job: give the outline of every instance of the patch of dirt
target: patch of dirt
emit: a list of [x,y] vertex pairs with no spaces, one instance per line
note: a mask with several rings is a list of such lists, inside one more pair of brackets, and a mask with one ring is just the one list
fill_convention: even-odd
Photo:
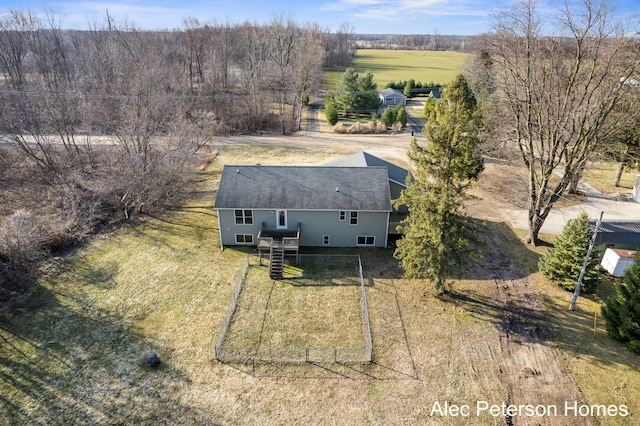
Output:
[[505,237],[498,233],[487,233],[484,257],[486,272],[495,283],[495,288],[491,297],[500,308],[502,318],[499,325],[503,334],[500,338],[500,377],[508,392],[506,404],[521,405],[526,404],[557,407],[557,416],[531,417],[522,416],[505,418],[508,425],[557,425],[598,425],[594,418],[570,415],[565,417],[565,403],[572,404],[577,400],[579,405],[587,403],[572,375],[567,372],[560,361],[560,352],[553,342],[549,325],[541,309],[535,290],[527,277],[522,274],[522,267],[499,248],[504,245],[500,240]]
[[491,201],[506,205],[510,208],[519,208],[523,209],[527,207],[527,197],[528,187],[524,167],[520,164],[511,161],[492,159],[485,159],[485,169],[481,174],[476,186],[474,190],[483,195],[483,197]]

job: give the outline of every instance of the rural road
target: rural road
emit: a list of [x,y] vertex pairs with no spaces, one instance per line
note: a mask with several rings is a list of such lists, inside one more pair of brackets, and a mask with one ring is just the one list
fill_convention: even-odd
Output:
[[[541,230],[542,233],[555,234],[560,234],[564,226],[569,220],[576,217],[583,211],[587,213],[590,219],[597,220],[601,212],[603,212],[603,221],[622,220],[640,220],[640,203],[616,199],[602,193],[584,182],[580,182],[579,188],[584,194],[586,198],[584,202],[569,207],[557,208],[552,209]],[[501,212],[503,219],[517,229],[528,229],[528,212],[525,210],[514,210],[506,209]]]

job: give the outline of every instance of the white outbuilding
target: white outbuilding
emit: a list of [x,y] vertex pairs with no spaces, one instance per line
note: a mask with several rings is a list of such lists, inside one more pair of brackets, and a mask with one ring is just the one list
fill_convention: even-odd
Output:
[[624,275],[626,268],[633,264],[634,264],[636,255],[638,252],[634,250],[619,249],[607,248],[601,260],[601,266],[610,274],[615,277],[621,277]]

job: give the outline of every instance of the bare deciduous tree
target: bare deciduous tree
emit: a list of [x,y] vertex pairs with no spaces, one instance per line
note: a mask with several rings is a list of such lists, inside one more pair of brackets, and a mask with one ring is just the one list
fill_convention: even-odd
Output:
[[[629,86],[620,84],[620,79],[629,78],[635,70],[637,50],[634,40],[626,36],[625,28],[613,20],[607,1],[583,0],[575,8],[568,2],[558,12],[554,28],[558,31],[550,36],[546,28],[537,13],[536,0],[521,0],[515,8],[503,12],[496,16],[493,33],[489,38],[497,87],[502,95],[500,103],[510,112],[513,136],[519,148],[524,165],[528,168],[528,214],[529,230],[526,240],[535,244],[542,226],[557,199],[563,194],[575,176],[579,174],[607,124],[612,110]],[[552,177],[557,168],[563,168],[562,176],[553,182]]]

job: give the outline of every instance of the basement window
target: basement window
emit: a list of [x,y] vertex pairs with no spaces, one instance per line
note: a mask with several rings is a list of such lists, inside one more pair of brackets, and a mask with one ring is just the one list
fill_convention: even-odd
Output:
[[251,234],[237,234],[236,233],[235,238],[237,244],[253,244],[253,235]]
[[371,246],[375,245],[375,236],[358,236],[357,239],[357,245],[360,246]]

